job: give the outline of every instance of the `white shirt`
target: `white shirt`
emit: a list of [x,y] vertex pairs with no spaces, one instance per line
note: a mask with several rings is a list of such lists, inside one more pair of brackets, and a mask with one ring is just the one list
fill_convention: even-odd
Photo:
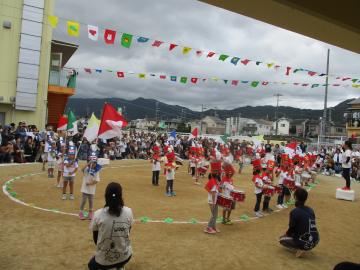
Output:
[[342,154],[340,153],[335,153],[333,159],[335,163],[342,163]]
[[84,171],[84,174],[81,188],[81,192],[83,193],[90,194],[94,195],[96,191],[96,184],[90,185],[85,185],[93,181],[99,182],[100,180],[99,171],[95,173],[94,174],[94,175],[89,174],[89,167],[86,167]]
[[263,181],[260,177],[256,177],[254,184],[255,182],[255,191],[254,189],[255,194],[258,194],[262,192],[263,191],[262,186],[264,185]]
[[166,173],[166,180],[174,180],[175,174],[175,170],[173,169],[168,170],[167,168]]
[[349,160],[349,162],[346,162],[347,158],[349,157],[351,159],[351,154],[352,154],[350,149],[348,149],[343,153],[342,158],[342,168],[351,168],[351,160]]
[[152,171],[160,171],[161,169],[160,161],[156,161],[154,162],[153,160],[152,165]]
[[234,190],[234,186],[232,185],[228,182],[224,182],[223,186],[222,187],[223,192],[222,192],[225,196],[229,197],[232,195],[230,195],[233,190]]
[[288,173],[281,170],[278,180],[278,184],[281,185],[283,184],[284,180],[288,178]]
[[53,162],[56,161],[56,152],[54,151],[49,150],[47,157],[47,161],[49,162]]
[[96,262],[102,265],[110,265],[119,263],[125,261],[131,256],[132,252],[131,242],[129,237],[132,224],[134,223],[132,210],[128,207],[124,206],[119,217],[113,216],[108,213],[108,207],[103,208],[96,211],[90,225],[90,229],[93,231],[98,231],[98,236],[95,257]]
[[[211,192],[208,192],[208,203],[211,204],[215,204],[217,202],[218,190],[216,186],[214,184],[214,186],[211,190]],[[213,202],[212,193],[213,192],[215,192],[215,202]]]
[[69,165],[69,160],[65,160],[64,163],[63,176],[68,177],[74,177],[75,175],[75,169],[78,168],[78,164],[75,160],[70,167],[66,166],[68,163]]

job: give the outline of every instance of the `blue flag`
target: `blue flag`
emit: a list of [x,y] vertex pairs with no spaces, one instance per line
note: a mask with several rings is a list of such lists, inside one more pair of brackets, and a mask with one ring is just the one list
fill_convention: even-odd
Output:
[[149,38],[143,37],[138,37],[137,41],[141,43],[145,43],[145,42],[149,41]]
[[237,64],[240,59],[241,58],[235,57],[233,57],[230,62],[235,65],[237,65]]
[[170,80],[176,82],[177,78],[176,76],[170,76]]
[[95,69],[96,73],[102,73],[102,70],[100,69]]
[[174,130],[170,132],[169,140],[175,140],[177,135],[176,131]]

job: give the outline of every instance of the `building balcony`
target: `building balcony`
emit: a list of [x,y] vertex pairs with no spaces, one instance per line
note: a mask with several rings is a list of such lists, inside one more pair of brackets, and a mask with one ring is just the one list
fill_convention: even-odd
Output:
[[61,70],[59,71],[50,71],[49,78],[49,88],[48,86],[49,93],[60,94],[72,95],[75,94],[76,82],[76,74],[72,76],[70,71],[66,70]]

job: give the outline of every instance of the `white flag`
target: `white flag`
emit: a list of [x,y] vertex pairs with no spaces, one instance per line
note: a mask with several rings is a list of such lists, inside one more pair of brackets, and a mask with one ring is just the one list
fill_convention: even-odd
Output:
[[92,41],[97,41],[98,39],[98,27],[96,26],[88,25],[88,35],[89,39],[94,40]]

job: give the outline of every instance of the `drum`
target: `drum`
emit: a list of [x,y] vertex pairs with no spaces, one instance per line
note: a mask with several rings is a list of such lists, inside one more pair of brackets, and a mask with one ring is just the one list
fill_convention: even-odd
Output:
[[272,186],[267,187],[269,188],[263,189],[263,194],[266,196],[270,197],[274,195],[275,193],[275,188]]
[[296,188],[295,187],[295,181],[289,180],[290,179],[285,179],[283,183],[284,185],[285,186],[290,189]]
[[222,194],[219,194],[217,198],[217,205],[222,206],[220,207],[231,209],[233,203],[233,199],[230,197],[228,197]]
[[236,190],[232,190],[230,194],[231,196],[235,201],[242,202],[244,201],[246,196],[245,197],[245,193],[244,191]]
[[282,187],[280,186],[276,186],[274,187],[275,189],[275,193],[279,194],[282,193]]

